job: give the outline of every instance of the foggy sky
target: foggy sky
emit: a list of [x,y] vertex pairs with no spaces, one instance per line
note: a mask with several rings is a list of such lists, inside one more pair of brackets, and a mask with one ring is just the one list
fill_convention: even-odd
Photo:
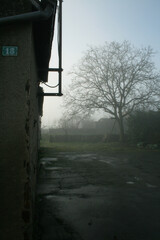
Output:
[[[158,0],[64,0],[63,3],[63,77],[63,91],[70,82],[70,77],[67,73],[71,70],[73,65],[76,64],[86,50],[89,45],[103,45],[105,41],[111,42],[112,41],[116,41],[121,42],[127,39],[137,47],[144,47],[150,45],[157,53],[155,59],[156,65],[160,70],[160,1]],[[42,121],[42,127],[54,125],[62,115],[62,107],[63,97],[45,97]],[[50,67],[57,67],[56,35],[55,33],[52,52],[52,57],[50,63]],[[51,73],[49,76],[49,80],[48,84],[52,85],[56,85],[57,81],[56,78],[56,74]],[[54,90],[47,87],[43,85],[45,92],[51,92]]]

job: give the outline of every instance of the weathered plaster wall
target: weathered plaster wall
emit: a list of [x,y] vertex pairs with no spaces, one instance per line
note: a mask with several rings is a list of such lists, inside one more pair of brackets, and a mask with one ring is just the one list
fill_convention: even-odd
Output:
[[[34,51],[32,32],[32,24],[30,23],[15,24],[6,26],[0,26],[0,197],[0,239],[7,240],[13,239],[20,240],[22,239],[29,240],[32,230],[32,222],[34,195],[34,191],[36,180],[36,168],[38,141],[38,123],[39,119],[38,114],[38,98],[37,93],[38,87],[37,72]],[[2,56],[2,46],[18,46],[18,57],[6,57]]]

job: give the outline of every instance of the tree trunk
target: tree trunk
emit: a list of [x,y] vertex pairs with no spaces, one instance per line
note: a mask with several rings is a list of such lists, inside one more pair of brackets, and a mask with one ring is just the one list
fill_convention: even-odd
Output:
[[68,129],[64,129],[65,135],[65,142],[68,142]]
[[120,142],[122,142],[122,144],[125,140],[124,126],[123,118],[119,118],[118,121],[119,128],[120,132]]

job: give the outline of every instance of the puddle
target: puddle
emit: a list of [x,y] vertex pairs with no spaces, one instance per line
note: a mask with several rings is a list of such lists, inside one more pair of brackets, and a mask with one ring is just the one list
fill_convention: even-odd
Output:
[[134,182],[130,181],[126,182],[126,183],[131,185],[136,184]]
[[58,158],[41,158],[40,160],[43,162],[53,162],[58,161]]
[[57,171],[63,169],[60,167],[46,167],[43,169],[50,171]]
[[134,185],[136,182],[140,181],[140,178],[135,176],[134,179],[134,181],[127,181],[126,184]]
[[152,185],[148,183],[146,183],[146,186],[150,188],[157,188],[157,186],[156,185]]
[[99,159],[99,162],[101,162],[112,165],[113,166],[117,165],[118,161],[119,160],[115,157],[105,157],[107,158],[101,157],[101,159]]
[[82,161],[84,162],[85,161],[89,162],[87,161],[92,161],[97,159],[97,155],[95,154],[74,154],[76,155],[71,154],[73,155],[68,155],[64,156],[69,160],[73,160],[71,161],[75,160]]
[[109,190],[108,188],[100,186],[88,185],[86,186],[82,186],[78,188],[64,190],[63,193],[64,194],[69,194],[73,196],[79,196],[81,198],[88,198],[90,196],[103,196],[107,194]]
[[138,181],[141,179],[138,177],[134,177],[135,180]]
[[45,199],[53,199],[57,197],[56,194],[49,194],[45,196]]
[[107,164],[114,165],[112,161],[113,160],[99,160],[99,161]]

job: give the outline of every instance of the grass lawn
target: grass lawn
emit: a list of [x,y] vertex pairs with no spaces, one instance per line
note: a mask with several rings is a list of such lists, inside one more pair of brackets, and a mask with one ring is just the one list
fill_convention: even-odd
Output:
[[61,152],[123,152],[142,151],[145,149],[139,149],[135,146],[131,146],[127,144],[115,143],[117,142],[111,143],[101,143],[103,142],[97,143],[89,143],[83,142],[85,143],[72,142],[74,143],[66,142],[56,143],[52,143],[48,141],[43,141],[42,139],[41,144],[41,149],[48,149],[48,151]]

